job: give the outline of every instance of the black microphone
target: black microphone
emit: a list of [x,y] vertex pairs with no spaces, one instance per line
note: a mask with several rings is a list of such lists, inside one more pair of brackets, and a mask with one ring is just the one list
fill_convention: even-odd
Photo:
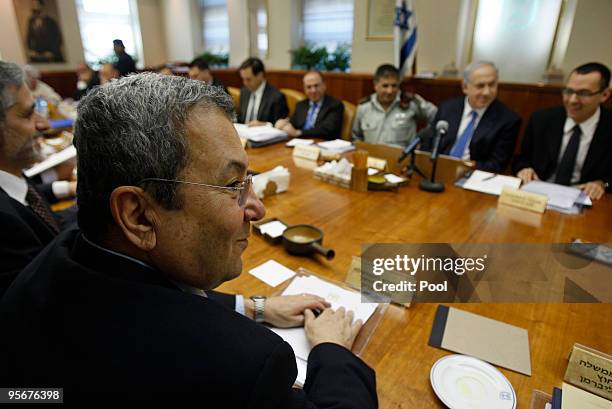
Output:
[[422,141],[421,139],[422,138],[417,135],[413,140],[403,151],[401,155],[398,160],[398,164],[402,162],[405,158],[411,154]]
[[436,161],[439,153],[439,146],[441,138],[447,133],[448,129],[448,122],[444,120],[439,120],[436,125],[436,133],[434,139],[432,151],[431,156],[431,161]]

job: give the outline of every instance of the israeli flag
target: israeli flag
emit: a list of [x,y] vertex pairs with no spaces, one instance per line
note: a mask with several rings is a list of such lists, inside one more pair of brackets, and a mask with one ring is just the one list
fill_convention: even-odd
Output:
[[411,71],[413,65],[416,52],[417,38],[417,33],[416,18],[414,11],[413,0],[397,0],[396,4],[394,24],[395,60],[395,65],[400,69],[400,79],[404,78],[407,72]]

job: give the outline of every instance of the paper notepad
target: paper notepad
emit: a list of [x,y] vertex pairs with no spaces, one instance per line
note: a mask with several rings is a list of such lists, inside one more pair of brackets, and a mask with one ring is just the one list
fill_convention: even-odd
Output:
[[439,305],[435,317],[429,341],[429,345],[459,353],[472,356],[526,375],[531,375],[530,353],[528,335],[527,330],[455,308]]
[[518,189],[521,183],[521,179],[514,177],[496,174],[479,170],[475,170],[467,180],[463,186],[464,189],[476,191],[499,196],[501,194],[503,187],[508,187]]
[[256,277],[270,286],[275,287],[295,275],[294,271],[273,260],[270,260],[250,270],[249,273]]
[[562,403],[561,407],[564,409],[612,409],[612,402],[603,398],[578,388],[566,383],[563,383],[562,390]]
[[[354,320],[360,319],[365,323],[373,314],[378,304],[372,303],[361,303],[361,293],[348,290],[313,276],[297,276],[283,292],[282,295],[293,295],[306,293],[316,295],[324,298],[331,304],[331,308],[335,310],[341,307],[354,312]],[[307,361],[311,348],[304,331],[303,327],[286,329],[274,328],[269,328],[291,345],[297,358]]]
[[544,195],[548,197],[548,206],[550,207],[562,209],[571,209],[579,198],[581,193],[581,190],[574,187],[566,186],[540,181],[532,181],[522,187],[522,190],[538,194]]

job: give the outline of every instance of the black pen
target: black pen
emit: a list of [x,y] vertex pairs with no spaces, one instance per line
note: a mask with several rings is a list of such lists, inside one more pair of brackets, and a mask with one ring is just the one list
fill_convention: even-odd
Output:
[[494,174],[492,175],[482,179],[481,181],[487,181],[492,179],[496,177],[498,175]]

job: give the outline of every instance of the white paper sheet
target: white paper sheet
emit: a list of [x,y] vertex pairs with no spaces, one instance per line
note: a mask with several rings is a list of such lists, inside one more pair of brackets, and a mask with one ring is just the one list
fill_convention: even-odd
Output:
[[268,260],[268,261],[250,270],[249,273],[269,285],[275,287],[295,275],[294,271],[273,260]]
[[274,221],[263,224],[259,226],[260,231],[262,235],[266,234],[271,237],[274,238],[281,236],[285,230],[286,230],[287,226],[278,220],[274,220]]
[[314,139],[308,139],[294,138],[287,142],[286,145],[288,147],[294,147],[300,145],[310,145],[314,143]]
[[318,146],[328,151],[332,152],[341,153],[349,151],[355,149],[354,145],[349,141],[347,141],[340,139],[334,139],[336,140],[326,141],[318,143]]
[[256,126],[250,127],[244,124],[234,124],[234,126],[239,136],[240,136],[254,142],[262,142],[270,140],[276,138],[280,136],[285,136],[288,134],[286,132],[267,125],[261,126]]
[[29,178],[45,171],[59,164],[76,157],[76,151],[75,146],[71,145],[65,149],[61,151],[51,155],[46,159],[23,172],[26,177]]
[[521,182],[520,178],[496,174],[479,170],[475,170],[462,187],[465,189],[500,196],[504,187],[509,187],[514,189],[518,189]]
[[548,206],[554,208],[567,209],[571,209],[578,199],[581,193],[580,189],[574,187],[566,186],[540,181],[532,181],[522,187],[521,190],[533,193],[544,195],[548,197]]
[[400,177],[394,174],[391,174],[389,173],[384,175],[385,180],[390,183],[397,184],[402,183],[406,181],[406,178]]

